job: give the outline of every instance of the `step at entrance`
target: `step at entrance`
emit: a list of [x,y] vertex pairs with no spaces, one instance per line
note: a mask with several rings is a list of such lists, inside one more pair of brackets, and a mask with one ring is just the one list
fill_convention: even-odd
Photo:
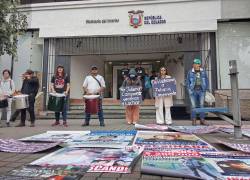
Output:
[[[125,119],[125,110],[124,106],[116,105],[103,105],[104,118],[107,119]],[[85,118],[84,105],[78,105],[74,104],[76,105],[71,105],[69,110],[68,113],[68,119],[83,119]],[[155,106],[151,105],[143,105],[141,106],[140,107],[140,119],[151,119],[155,120]],[[171,109],[171,114],[173,119],[181,119],[181,120],[185,119],[189,119],[189,115],[186,111],[186,107],[184,106],[173,106]],[[40,116],[37,118],[42,119],[54,119],[54,112],[48,111],[48,113],[44,116]],[[90,116],[94,119],[98,119],[97,115]]]

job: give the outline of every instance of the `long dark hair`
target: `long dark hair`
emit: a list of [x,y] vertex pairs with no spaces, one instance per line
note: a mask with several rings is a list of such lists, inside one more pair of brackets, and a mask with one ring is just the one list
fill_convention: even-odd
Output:
[[159,71],[159,75],[158,75],[160,79],[161,75],[161,69],[165,68],[164,69],[166,70],[166,74],[164,75],[168,75],[168,72],[166,67],[165,66],[161,66],[163,67],[160,67]]
[[57,66],[56,71],[57,72],[55,73],[57,78],[59,75],[58,69],[61,68],[63,69],[62,73],[62,77],[65,77],[65,71],[64,67],[60,65],[61,66]]

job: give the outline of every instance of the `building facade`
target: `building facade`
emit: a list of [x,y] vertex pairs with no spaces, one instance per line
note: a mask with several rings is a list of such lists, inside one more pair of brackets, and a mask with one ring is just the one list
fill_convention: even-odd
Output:
[[[209,76],[211,90],[221,90],[230,88],[230,82],[228,74],[228,61],[232,59],[238,60],[239,74],[239,85],[241,89],[250,89],[249,72],[250,64],[250,1],[238,0],[237,2],[233,0],[156,0],[148,1],[130,0],[126,1],[116,0],[66,1],[59,2],[55,1],[24,0],[20,10],[27,14],[29,26],[26,34],[18,39],[18,58],[14,63],[14,80],[18,82],[17,87],[20,87],[20,75],[29,67],[41,74],[42,90],[47,94],[50,78],[54,73],[55,67],[59,64],[64,64],[71,79],[71,90],[70,95],[71,99],[82,99],[82,87],[83,78],[89,73],[90,67],[94,64],[98,66],[100,74],[104,76],[107,84],[105,92],[105,98],[119,99],[119,89],[122,79],[120,75],[120,71],[124,64],[128,63],[131,68],[139,62],[149,73],[153,70],[159,71],[160,66],[167,66],[170,75],[176,78],[178,91],[175,100],[175,104],[188,102],[185,93],[185,77],[187,72],[191,67],[193,58],[200,58]],[[10,66],[10,57],[2,56],[0,60],[2,69]]]

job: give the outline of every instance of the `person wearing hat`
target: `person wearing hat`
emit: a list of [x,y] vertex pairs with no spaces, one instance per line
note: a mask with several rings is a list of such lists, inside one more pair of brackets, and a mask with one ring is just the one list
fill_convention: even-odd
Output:
[[[106,87],[104,79],[101,75],[98,74],[98,70],[97,66],[93,65],[91,68],[90,74],[86,77],[83,83],[83,90],[86,96],[87,95],[101,95],[99,96],[98,105],[98,114],[100,125],[101,126],[105,126],[103,113],[102,104],[102,100],[105,87]],[[89,126],[89,122],[91,118],[91,114],[87,111],[87,109],[86,107],[85,114],[85,121],[83,125],[81,126]]]
[[[56,69],[56,73],[55,74],[52,78],[51,81],[50,90],[54,93],[58,93],[63,94],[67,97],[65,97],[65,102],[63,108],[62,114],[63,120],[63,125],[64,127],[68,127],[67,120],[67,112],[68,102],[68,98],[70,87],[70,79],[65,72],[64,68],[62,65],[58,65]],[[54,126],[60,125],[60,112],[55,112],[55,122],[51,125]]]
[[34,127],[35,125],[35,114],[34,110],[35,98],[38,92],[39,88],[39,81],[37,77],[35,75],[34,77],[34,72],[30,69],[28,69],[23,75],[23,82],[22,86],[21,91],[22,94],[26,94],[30,96],[28,96],[29,103],[29,107],[26,109],[21,109],[21,121],[19,125],[16,126],[19,127],[25,126],[26,114],[26,110],[29,112],[30,116],[30,120],[31,122],[30,127]]
[[[191,103],[191,109],[196,108],[200,107],[200,108],[204,107],[205,93],[208,88],[208,78],[206,72],[202,67],[201,69],[201,60],[196,58],[196,59],[193,60],[193,68],[188,72],[186,80],[186,85],[190,99]],[[200,113],[200,124],[203,125],[207,125],[207,124],[205,120],[205,113]],[[191,111],[192,112],[191,115],[192,125],[196,125],[196,114]]]
[[[127,105],[125,110],[126,120],[129,125],[132,124],[136,124],[139,120],[139,105]],[[142,88],[142,83],[140,79],[137,76],[136,70],[133,68],[131,68],[128,75],[128,78],[124,80],[122,85],[121,87],[122,89],[129,86],[138,86]]]
[[[160,125],[166,124],[167,125],[171,125],[172,123],[171,111],[170,110],[171,106],[173,106],[173,102],[172,95],[168,96],[165,96],[155,97],[156,116],[156,123]],[[167,78],[171,78],[171,76],[169,76],[167,72],[167,68],[163,66],[163,67],[160,68],[159,76],[155,79],[158,80]],[[163,108],[165,107],[165,118],[164,116],[164,112]]]

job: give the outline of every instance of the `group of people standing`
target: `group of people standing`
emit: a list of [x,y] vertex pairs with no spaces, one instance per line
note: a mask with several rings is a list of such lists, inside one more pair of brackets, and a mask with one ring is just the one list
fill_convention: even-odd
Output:
[[[205,94],[208,89],[208,78],[205,70],[201,66],[201,60],[196,57],[193,61],[193,65],[192,69],[188,73],[186,79],[186,85],[189,96],[191,103],[191,108],[204,107]],[[126,67],[122,69],[122,75],[124,79],[122,86],[122,88],[129,86],[137,86],[141,87],[143,99],[144,99],[146,94],[152,90],[152,83],[155,81],[167,78],[173,78],[168,74],[166,66],[160,67],[158,75],[154,71],[150,77],[146,74],[144,69],[140,65],[135,68],[128,69],[128,64],[125,64]],[[167,96],[163,96],[155,97],[156,117],[156,123],[160,125],[166,124],[167,125],[171,125],[172,123],[171,111],[170,109],[173,105],[173,98],[171,94]],[[136,124],[139,120],[139,105],[127,105],[125,110],[126,116],[126,120],[128,124]],[[205,114],[200,112],[200,125],[208,125],[205,119]],[[191,115],[192,125],[196,125],[196,115],[192,110]],[[153,91],[152,96],[153,98]]]
[[[191,102],[192,108],[200,107],[204,106],[205,93],[208,88],[208,79],[205,70],[201,66],[201,59],[193,59],[193,68],[188,72],[186,80],[186,85]],[[155,72],[149,77],[144,68],[143,69],[140,64],[135,68],[128,68],[128,64],[122,71],[122,75],[124,79],[122,86],[124,88],[128,86],[139,86],[143,95],[152,93],[146,92],[148,89],[152,89],[152,85],[153,81],[172,77],[167,72],[167,67],[161,67],[157,76]],[[21,120],[17,127],[25,126],[26,112],[27,110],[30,115],[31,127],[35,127],[35,115],[34,108],[35,98],[38,92],[39,86],[39,81],[32,70],[27,70],[22,76],[23,82],[20,94],[28,94],[28,99],[29,107],[24,109],[18,110],[13,114],[16,116],[21,112]],[[54,93],[59,93],[65,95],[63,110],[60,112],[55,112],[55,121],[52,126],[60,125],[60,114],[62,114],[63,121],[62,125],[66,127],[68,126],[67,121],[67,110],[69,99],[70,83],[70,79],[62,65],[58,65],[56,69],[55,75],[52,77],[49,90]],[[105,126],[102,105],[102,100],[105,87],[105,82],[103,77],[99,75],[97,66],[92,66],[89,74],[85,79],[82,86],[85,95],[99,95],[98,102],[98,111],[97,113],[99,118],[100,126]],[[14,82],[10,76],[10,71],[6,69],[2,73],[3,77],[0,81],[0,100],[7,99],[8,101],[8,107],[2,108],[0,106],[0,120],[2,115],[2,110],[6,108],[7,114],[7,118],[6,125],[10,127],[12,97],[16,95],[15,86]],[[156,117],[156,123],[161,125],[163,124],[172,125],[172,119],[170,109],[173,104],[172,94],[168,96],[155,97]],[[139,105],[128,105],[125,107],[126,121],[129,124],[136,124],[139,120]],[[89,126],[90,123],[91,113],[85,110],[85,120],[82,126]],[[201,125],[207,125],[204,113],[200,113]],[[192,125],[196,125],[196,114],[191,113]]]
[[[156,123],[162,125],[162,124],[166,124],[171,125],[172,123],[172,119],[171,115],[170,108],[173,104],[173,101],[172,96],[162,96],[160,97],[155,97],[156,117]],[[141,76],[142,68],[143,67],[138,67],[141,69],[135,68],[131,68],[128,72],[127,74],[123,74],[124,80],[122,86],[122,88],[126,88],[128,86],[137,86],[141,87],[142,92],[144,92],[145,84],[146,81],[145,76]],[[136,124],[139,120],[139,105],[128,105],[124,108],[126,108],[125,112],[126,114],[126,120],[128,124]],[[151,76],[151,78],[149,78],[150,84],[150,89],[152,89],[152,85],[153,81],[166,78],[170,78],[172,77],[168,75],[166,67],[161,67],[158,76]],[[165,118],[163,112],[163,107],[165,107]]]
[[[39,82],[37,77],[35,76],[33,71],[29,69],[23,74],[22,73],[23,84],[22,82],[22,87],[20,91],[16,91],[14,82],[11,78],[11,74],[9,70],[5,69],[2,73],[3,77],[0,81],[0,97],[1,103],[3,102],[7,99],[8,103],[6,107],[2,108],[0,108],[0,119],[1,121],[3,109],[7,111],[7,115],[6,126],[9,127],[10,125],[10,121],[15,121],[15,119],[21,112],[21,120],[19,124],[15,127],[20,127],[25,126],[26,115],[26,111],[28,111],[30,115],[30,127],[34,127],[35,125],[35,111],[34,106],[35,102],[35,98],[38,92],[39,88]],[[11,110],[13,98],[14,96],[19,94],[24,94],[28,95],[28,108],[22,109],[17,109],[15,113],[11,116],[12,113]]]

